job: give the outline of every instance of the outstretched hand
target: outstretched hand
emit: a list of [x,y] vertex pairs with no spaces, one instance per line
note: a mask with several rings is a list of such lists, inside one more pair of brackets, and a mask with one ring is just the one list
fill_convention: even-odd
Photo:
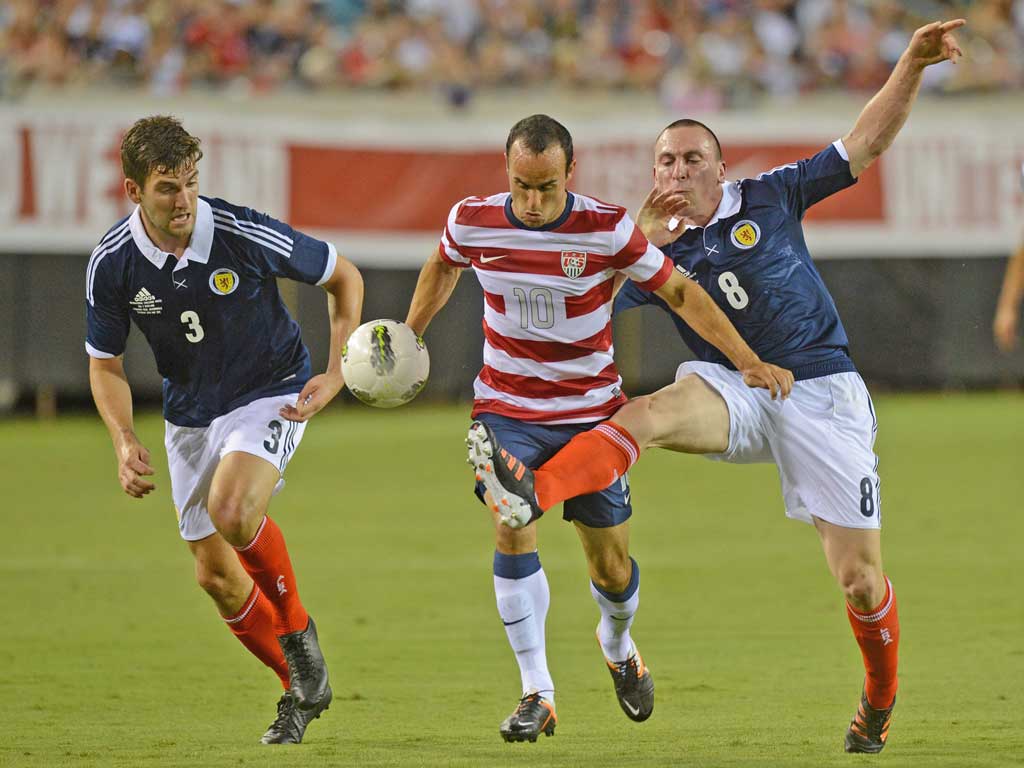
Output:
[[345,384],[340,369],[335,372],[329,372],[312,377],[306,384],[298,396],[295,405],[286,405],[278,411],[282,418],[295,422],[305,422],[325,407],[338,393]]
[[759,361],[758,363],[740,371],[747,386],[753,388],[763,388],[768,389],[773,400],[777,398],[786,399],[792,390],[794,382],[793,374],[788,370],[775,365]]
[[952,31],[966,24],[966,19],[956,19],[945,22],[934,22],[919,28],[915,32],[907,48],[906,53],[912,60],[916,64],[922,68],[948,59],[954,63],[963,54]]
[[[682,223],[685,213],[690,204],[681,192],[673,191],[659,192],[655,187],[647,196],[637,214],[636,223],[650,243],[657,247],[661,247],[675,241],[685,229]],[[670,229],[670,224],[675,219],[675,226]]]

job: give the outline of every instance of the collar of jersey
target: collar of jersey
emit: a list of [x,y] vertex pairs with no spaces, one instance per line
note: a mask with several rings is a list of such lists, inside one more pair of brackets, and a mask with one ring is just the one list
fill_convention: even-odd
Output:
[[[214,224],[211,206],[200,197],[197,204],[196,223],[190,241],[182,259],[178,261],[175,270],[182,268],[190,261],[208,263],[213,240]],[[142,254],[159,269],[162,269],[168,257],[167,253],[153,244],[145,230],[141,217],[141,208],[137,205],[129,219],[129,227],[136,245]]]
[[565,223],[573,209],[574,203],[574,195],[567,191],[566,205],[561,215],[553,221],[539,227],[530,227],[517,218],[514,213],[512,207],[512,196],[510,194],[506,201],[504,208],[507,220],[514,226],[521,229],[532,231],[548,231],[553,230]]
[[[734,215],[739,212],[742,204],[742,190],[739,182],[735,181],[726,181],[721,184],[722,192],[722,198],[719,205],[711,219],[704,226],[705,229],[720,220]],[[694,228],[701,228],[688,224],[687,229]]]

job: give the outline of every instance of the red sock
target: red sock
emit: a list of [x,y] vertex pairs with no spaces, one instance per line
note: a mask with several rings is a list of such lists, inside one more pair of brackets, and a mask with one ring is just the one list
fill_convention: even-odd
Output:
[[296,581],[282,532],[272,519],[265,517],[253,540],[243,548],[235,548],[240,561],[274,609],[275,631],[278,635],[304,630],[308,623],[308,616],[299,598]]
[[896,598],[890,581],[886,578],[886,594],[881,603],[870,612],[863,615],[847,604],[848,617],[855,636],[861,649],[866,672],[865,691],[869,704],[876,709],[887,709],[893,702],[897,688],[898,645],[900,633]]
[[545,510],[566,499],[603,490],[627,472],[639,457],[639,446],[626,429],[610,421],[606,421],[591,430],[578,434],[547,462],[534,472],[535,492],[540,507]]
[[289,686],[289,674],[288,667],[275,632],[273,606],[255,583],[252,592],[241,609],[235,616],[224,619],[231,631],[248,650],[277,674],[286,690]]

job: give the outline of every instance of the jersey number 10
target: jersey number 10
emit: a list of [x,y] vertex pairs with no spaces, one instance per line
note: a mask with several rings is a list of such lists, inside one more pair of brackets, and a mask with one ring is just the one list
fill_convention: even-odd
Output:
[[520,311],[520,327],[525,330],[532,327],[538,329],[549,329],[554,326],[555,320],[554,298],[551,290],[546,288],[531,288],[528,295],[522,287],[513,287],[513,294],[519,303]]

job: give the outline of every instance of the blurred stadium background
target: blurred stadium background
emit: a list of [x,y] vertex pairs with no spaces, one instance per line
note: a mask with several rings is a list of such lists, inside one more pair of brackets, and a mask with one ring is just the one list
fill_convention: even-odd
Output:
[[[542,110],[562,120],[574,135],[580,154],[575,189],[635,209],[650,186],[651,141],[664,124],[682,115],[699,117],[720,133],[731,178],[750,175],[805,156],[847,131],[866,100],[884,80],[915,26],[930,18],[966,16],[963,63],[929,68],[922,97],[893,148],[854,187],[810,211],[808,239],[849,331],[855,359],[870,385],[904,389],[1013,386],[1024,380],[1024,352],[1000,356],[991,341],[991,321],[1005,258],[1021,236],[1020,162],[1024,159],[1024,1],[992,0],[965,3],[781,0],[693,2],[682,0],[408,0],[261,0],[257,1],[13,0],[0,7],[0,146],[7,161],[0,208],[0,409],[88,398],[81,285],[88,253],[110,225],[130,210],[121,188],[117,148],[122,131],[139,115],[172,112],[204,141],[202,193],[247,203],[333,241],[367,273],[366,317],[403,316],[418,267],[432,248],[452,201],[505,188],[501,151],[509,125],[523,115]],[[429,334],[446,345],[425,397],[468,399],[480,352],[479,293],[474,280],[467,280]],[[617,330],[619,361],[632,392],[665,383],[685,350],[668,333],[668,319],[647,310],[622,317]],[[287,289],[316,360],[324,360],[326,324],[319,290]],[[159,380],[137,333],[126,357],[137,395],[158,398]]]
[[[997,353],[990,328],[1006,257],[1024,235],[1024,1],[714,0],[4,0],[0,16],[0,416],[0,466],[11,494],[4,505],[0,573],[12,597],[0,653],[0,713],[15,737],[0,736],[0,765],[234,765],[261,761],[251,743],[271,718],[272,686],[238,650],[191,579],[191,561],[175,535],[162,454],[158,375],[139,332],[130,337],[126,365],[140,411],[139,431],[158,464],[158,492],[140,506],[119,492],[105,429],[91,410],[84,347],[84,274],[89,252],[112,223],[128,213],[117,150],[122,132],[140,115],[171,112],[203,140],[201,192],[261,209],[333,242],[362,268],[367,288],[364,318],[404,316],[419,266],[435,245],[449,205],[467,195],[506,189],[501,151],[514,120],[546,111],[571,129],[579,157],[574,189],[636,209],[650,186],[651,142],[665,124],[684,115],[705,121],[721,136],[730,178],[752,175],[811,154],[846,131],[888,73],[916,25],[964,15],[962,64],[930,67],[921,98],[895,145],[854,186],[810,211],[808,242],[849,331],[854,360],[877,396],[887,517],[887,565],[900,585],[905,638],[904,699],[885,758],[890,765],[1011,766],[1023,755],[1024,663],[1019,563],[1024,351]],[[482,343],[479,287],[468,276],[428,332],[433,374],[419,402],[390,415],[345,402],[319,417],[289,473],[289,491],[275,501],[338,679],[336,705],[299,752],[275,755],[276,764],[499,765],[508,758],[494,731],[518,691],[489,590],[489,523],[468,495],[459,451]],[[837,746],[855,701],[859,661],[810,531],[782,522],[773,468],[726,467],[654,452],[636,467],[634,548],[645,569],[644,652],[658,673],[659,712],[629,746],[605,735],[619,721],[600,662],[580,651],[594,627],[578,547],[569,527],[545,520],[545,560],[555,601],[549,626],[553,665],[560,677],[560,737],[542,746],[559,765],[847,765]],[[617,319],[616,352],[630,392],[644,392],[665,384],[686,354],[665,316],[644,309]],[[288,284],[284,289],[318,366],[327,358],[323,291]],[[431,608],[441,587],[454,605],[446,619]],[[419,489],[420,515],[404,515],[410,489]]]

